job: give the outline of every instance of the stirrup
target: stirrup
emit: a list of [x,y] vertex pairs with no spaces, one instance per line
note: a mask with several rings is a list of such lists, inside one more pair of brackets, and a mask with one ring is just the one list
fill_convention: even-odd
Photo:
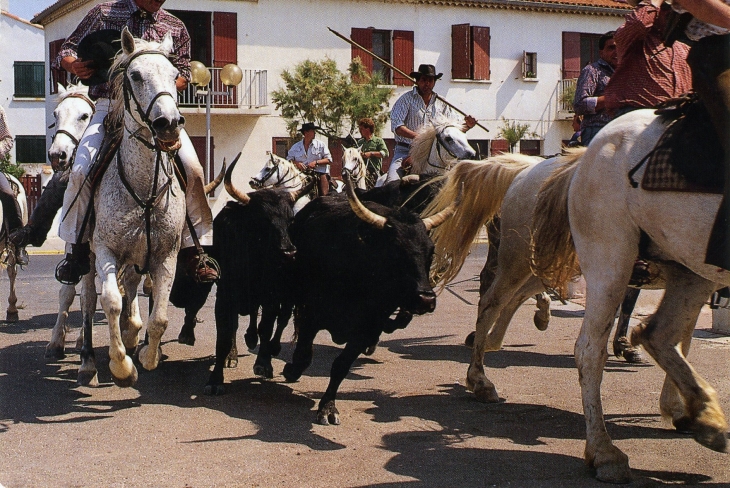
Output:
[[211,257],[205,252],[202,252],[196,256],[197,262],[192,262],[193,265],[188,268],[188,273],[196,283],[214,283],[220,278],[220,269],[219,265],[215,259]]
[[74,286],[80,282],[82,277],[90,271],[90,265],[84,266],[73,254],[69,253],[65,257],[57,266],[55,270],[55,276],[56,280],[65,285],[72,285]]

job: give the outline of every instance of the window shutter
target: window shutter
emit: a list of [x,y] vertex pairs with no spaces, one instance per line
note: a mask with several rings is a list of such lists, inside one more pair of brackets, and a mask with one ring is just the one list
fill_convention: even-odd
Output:
[[452,70],[451,75],[452,79],[470,79],[472,74],[471,53],[470,24],[459,24],[457,25],[452,25]]
[[[351,28],[351,39],[363,47],[372,51],[372,28]],[[366,53],[362,50],[352,45],[351,52],[351,59],[353,60],[358,57],[359,57],[368,74],[372,74],[373,66],[373,59],[371,55]]]
[[509,153],[509,144],[507,140],[501,139],[496,139],[491,141],[490,148],[490,156],[494,156],[498,155],[502,153]]
[[576,32],[563,32],[562,34],[563,54],[563,79],[567,79],[578,78],[581,70],[580,61],[580,40],[581,34]]
[[[413,71],[414,63],[414,31],[403,31],[395,30],[393,33],[393,65],[407,74]],[[402,75],[394,70],[393,77],[393,83],[398,86],[409,86],[413,84],[409,78]]]
[[[65,87],[67,83],[67,72],[63,69],[55,69],[51,67],[50,70],[50,94],[58,94],[57,84],[59,83]],[[49,43],[49,67],[52,65],[57,57],[61,47],[65,39],[58,39]]]
[[14,61],[14,96],[19,97],[44,97],[45,91],[44,86],[45,66],[44,62]]
[[214,52],[213,67],[221,68],[227,64],[237,64],[237,14],[225,12],[213,12],[213,18],[214,40],[213,44],[214,48]]
[[491,72],[490,67],[490,31],[489,27],[484,27],[472,26],[471,31],[472,40],[473,80],[489,80]]

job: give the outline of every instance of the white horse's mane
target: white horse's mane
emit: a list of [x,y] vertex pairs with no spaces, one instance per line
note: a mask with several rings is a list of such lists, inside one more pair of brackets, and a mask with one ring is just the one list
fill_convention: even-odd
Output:
[[70,96],[76,94],[81,94],[85,96],[88,96],[89,87],[80,82],[77,84],[71,84],[64,88],[64,92],[59,92],[56,98],[55,102],[57,105]]
[[417,135],[412,141],[409,154],[414,166],[413,171],[418,175],[420,166],[427,163],[432,147],[434,140],[441,129],[448,126],[454,126],[459,127],[462,125],[457,121],[453,120],[441,114],[437,114],[437,116],[424,125],[417,131]]

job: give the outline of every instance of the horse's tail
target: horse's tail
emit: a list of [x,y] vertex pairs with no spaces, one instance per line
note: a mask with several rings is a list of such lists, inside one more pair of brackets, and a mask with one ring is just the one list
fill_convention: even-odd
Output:
[[480,161],[461,161],[447,173],[446,182],[434,200],[423,212],[422,216],[432,215],[443,210],[456,200],[463,188],[462,200],[454,216],[432,231],[431,235],[436,248],[431,273],[431,280],[444,286],[456,277],[469,253],[473,242],[481,227],[498,213],[505,195],[516,176],[522,171],[536,163],[535,158],[517,154],[506,154]]
[[578,259],[570,230],[568,215],[568,190],[581,156],[585,151],[584,147],[576,149],[568,149],[564,155],[559,157],[557,162],[560,166],[544,182],[538,194],[533,217],[532,252],[531,271],[548,286],[557,290],[563,295],[569,281],[580,274]]

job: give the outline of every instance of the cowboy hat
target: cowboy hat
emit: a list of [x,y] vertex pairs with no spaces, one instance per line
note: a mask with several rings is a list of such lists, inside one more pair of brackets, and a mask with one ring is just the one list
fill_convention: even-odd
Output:
[[304,133],[305,131],[312,130],[316,130],[321,128],[317,126],[312,122],[308,122],[303,124],[301,128],[300,127],[299,132]]
[[105,29],[90,33],[82,39],[79,43],[77,51],[77,57],[83,61],[92,61],[90,67],[96,70],[94,74],[89,78],[81,81],[84,85],[91,86],[102,84],[108,81],[109,73],[109,69],[117,52],[121,49],[120,38],[121,40],[121,32],[113,29]]
[[428,64],[420,64],[417,71],[411,72],[410,76],[416,80],[419,80],[421,76],[428,76],[432,77],[437,80],[443,76],[443,73],[436,74],[436,70],[434,65]]

